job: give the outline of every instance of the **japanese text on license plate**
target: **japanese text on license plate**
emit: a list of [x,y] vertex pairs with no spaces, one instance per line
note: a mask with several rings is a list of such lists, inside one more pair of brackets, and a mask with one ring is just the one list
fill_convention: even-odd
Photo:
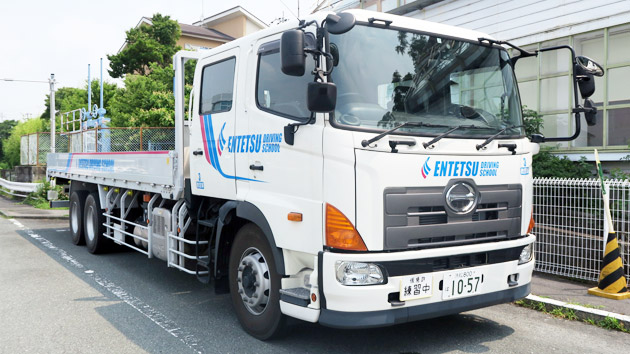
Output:
[[404,301],[428,297],[432,296],[433,290],[433,274],[417,274],[415,275],[407,276],[401,279],[401,283],[400,295],[399,297],[400,301]]

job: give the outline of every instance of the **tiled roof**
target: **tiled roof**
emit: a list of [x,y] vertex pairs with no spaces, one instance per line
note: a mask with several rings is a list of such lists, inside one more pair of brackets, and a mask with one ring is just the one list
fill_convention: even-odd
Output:
[[215,29],[209,29],[204,27],[185,24],[179,23],[182,33],[182,35],[188,35],[206,38],[209,39],[216,40],[226,42],[236,39]]

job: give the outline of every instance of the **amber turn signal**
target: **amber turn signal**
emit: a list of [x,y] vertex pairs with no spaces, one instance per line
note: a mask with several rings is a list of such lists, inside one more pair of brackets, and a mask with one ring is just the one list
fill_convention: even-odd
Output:
[[300,213],[294,212],[290,212],[289,214],[288,212],[288,217],[287,217],[289,221],[293,221],[300,222],[302,221],[302,214]]
[[535,226],[535,221],[533,217],[533,210],[532,213],[529,224],[527,232],[527,234],[530,234],[533,230]]
[[367,251],[367,247],[361,237],[352,224],[344,214],[332,205],[326,203],[326,245],[329,247],[348,250],[363,251]]

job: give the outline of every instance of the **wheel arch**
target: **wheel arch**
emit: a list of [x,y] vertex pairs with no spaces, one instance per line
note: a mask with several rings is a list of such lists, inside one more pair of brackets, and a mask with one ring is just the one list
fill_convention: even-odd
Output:
[[217,224],[217,229],[214,252],[214,273],[215,277],[219,277],[223,275],[222,267],[227,265],[220,261],[219,255],[229,254],[232,242],[239,228],[249,222],[254,224],[261,229],[270,246],[273,254],[275,266],[277,271],[281,276],[285,275],[284,259],[282,250],[276,246],[273,232],[264,214],[256,206],[249,202],[233,201],[227,201],[220,209]]

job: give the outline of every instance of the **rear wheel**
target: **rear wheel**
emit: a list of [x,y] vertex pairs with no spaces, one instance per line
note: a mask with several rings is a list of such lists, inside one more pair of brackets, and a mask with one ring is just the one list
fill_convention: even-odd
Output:
[[105,227],[103,224],[105,221],[99,201],[98,194],[96,193],[90,193],[86,199],[84,213],[84,232],[86,244],[89,252],[95,254],[104,252],[110,247],[111,243],[103,234],[105,231]]
[[69,224],[72,236],[72,242],[76,245],[84,245],[85,243],[83,222],[84,218],[83,213],[85,205],[86,198],[88,194],[86,191],[73,191],[70,197],[69,216]]
[[280,276],[277,272],[271,248],[260,229],[251,223],[241,228],[236,235],[230,254],[229,269],[229,283],[232,302],[240,324],[251,335],[262,340],[267,340],[282,334],[286,325],[286,317],[281,313],[279,302]]

